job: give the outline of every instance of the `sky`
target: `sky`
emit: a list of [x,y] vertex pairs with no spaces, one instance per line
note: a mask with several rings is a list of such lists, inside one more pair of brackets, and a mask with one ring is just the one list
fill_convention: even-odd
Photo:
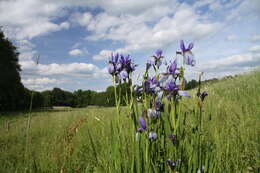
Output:
[[[173,60],[181,39],[187,44],[193,41],[194,45],[193,51],[196,61],[196,66],[187,69],[187,80],[197,79],[199,72],[204,72],[203,79],[218,78],[250,71],[260,66],[260,0],[129,0],[21,0],[0,0],[0,25],[6,36],[10,40],[16,45],[20,53],[19,60],[22,70],[21,74],[22,82],[28,88],[41,91],[58,87],[66,90],[73,91],[78,89],[102,91],[112,84],[111,77],[107,73],[107,63],[112,52],[118,52],[126,55],[130,54],[134,61],[138,66],[134,77],[137,82],[138,77],[144,69],[146,61],[152,56],[157,49],[162,49],[167,60]],[[38,55],[40,59],[38,65],[35,62]]]

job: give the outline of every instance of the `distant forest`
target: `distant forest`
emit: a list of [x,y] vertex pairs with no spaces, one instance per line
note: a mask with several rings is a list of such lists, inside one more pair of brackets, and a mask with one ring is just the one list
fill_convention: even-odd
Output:
[[[0,29],[0,71],[1,69],[0,78],[0,111],[30,110],[30,108],[33,108],[59,106],[82,107],[86,107],[90,105],[105,106],[115,106],[114,87],[112,86],[107,87],[106,91],[102,92],[98,92],[89,90],[77,90],[73,92],[65,91],[59,88],[54,88],[53,90],[49,90],[41,92],[29,90],[22,84],[20,75],[21,69],[19,62],[19,53],[16,48],[12,43],[12,42],[5,38],[4,34]],[[130,90],[129,87],[123,84],[116,86],[118,87],[117,91],[120,91],[121,103],[124,106],[126,101],[124,96],[131,91]],[[198,84],[197,80],[192,80],[186,83],[186,88],[187,90],[195,88]],[[215,81],[218,79],[213,79],[205,82]]]

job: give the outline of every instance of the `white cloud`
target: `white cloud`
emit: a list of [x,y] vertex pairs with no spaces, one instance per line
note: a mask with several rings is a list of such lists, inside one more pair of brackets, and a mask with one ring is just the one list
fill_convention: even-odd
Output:
[[50,76],[54,75],[65,76],[72,76],[88,78],[106,77],[106,74],[104,74],[104,70],[99,68],[95,65],[94,64],[80,63],[60,64],[53,63],[51,64],[40,64],[36,65],[35,62],[31,61],[22,61],[20,62],[22,69],[22,74],[25,76]]
[[63,83],[63,81],[51,78],[44,77],[42,78],[36,78],[22,79],[22,83],[26,85],[43,85],[54,84],[58,84]]
[[94,55],[93,58],[94,60],[99,61],[104,60],[108,60],[108,59],[111,55],[113,52],[114,51],[108,50],[104,50],[100,51],[98,55]]
[[82,50],[78,49],[74,49],[70,51],[69,50],[69,54],[73,56],[83,55],[83,54]]
[[10,38],[14,38],[19,40],[24,39],[31,39],[37,36],[40,36],[51,32],[58,31],[62,29],[68,29],[70,26],[68,22],[63,22],[59,24],[52,22],[52,19],[56,17],[64,14],[63,8],[59,4],[51,3],[47,3],[43,1],[33,0],[18,0],[14,1],[0,1],[0,25],[4,26],[8,37]]
[[56,86],[62,84],[63,84],[67,81],[63,79],[58,79],[45,77],[41,77],[39,78],[32,78],[22,79],[22,82],[27,88],[39,91],[48,90],[46,89],[51,89],[50,85],[51,86]]
[[[194,40],[204,38],[212,34],[220,28],[221,24],[216,22],[211,22],[206,20],[197,14],[195,12],[192,8],[186,5],[179,5],[175,12],[171,11],[169,7],[156,7],[149,11],[150,13],[145,12],[139,15],[111,15],[107,13],[102,13],[92,18],[92,19],[86,26],[87,30],[91,31],[93,34],[88,36],[87,39],[94,40],[108,40],[121,41],[127,45],[119,50],[127,52],[162,47],[164,47],[181,39],[187,37]],[[161,10],[163,15],[159,15]],[[150,17],[152,16],[157,16],[157,18]]]
[[231,35],[227,36],[227,38],[228,41],[233,41],[238,39],[239,38],[235,35]]
[[260,52],[260,45],[256,45],[252,47],[249,49],[249,50],[255,53]]
[[218,77],[222,77],[224,76],[231,75],[248,71],[260,66],[260,53],[245,53],[247,54],[242,54],[234,55],[229,57],[216,60],[213,60],[203,64],[198,65],[198,71],[202,71],[206,73],[204,74],[209,77],[206,78]]
[[81,26],[85,26],[89,24],[92,18],[93,17],[91,13],[87,12],[82,14],[78,12],[74,14],[73,14],[71,18],[71,20],[72,22],[77,21]]

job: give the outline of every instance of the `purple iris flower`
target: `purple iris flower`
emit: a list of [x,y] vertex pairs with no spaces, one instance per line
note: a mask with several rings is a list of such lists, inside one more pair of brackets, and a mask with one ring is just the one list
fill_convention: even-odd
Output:
[[189,93],[187,91],[179,90],[178,93],[180,96],[186,97],[190,98],[191,97]]
[[111,55],[111,61],[110,59],[109,63],[114,64],[114,65],[118,63],[119,55],[117,52],[116,55],[113,55],[113,52]]
[[121,63],[123,69],[124,69],[129,73],[134,71],[137,65],[136,65],[133,63],[131,57],[130,59],[130,55],[125,56],[121,55],[119,62]]
[[152,140],[156,140],[157,138],[157,133],[155,132],[150,132],[149,135],[149,139]]
[[139,86],[137,86],[135,90],[135,92],[138,94],[136,95],[141,95],[143,90],[143,88]]
[[128,73],[124,70],[120,72],[120,78],[123,79],[127,79],[129,77]]
[[178,91],[179,88],[177,86],[173,80],[172,80],[168,82],[167,81],[165,88],[166,90],[171,92],[174,91]]
[[205,97],[208,96],[208,93],[205,91],[200,94],[201,101],[204,101]]
[[108,72],[112,75],[115,73],[115,69],[114,65],[110,64],[109,64],[108,68]]
[[146,93],[151,93],[149,92],[153,93],[161,92],[159,91],[161,90],[159,86],[160,86],[160,84],[156,77],[155,77],[148,79],[148,81],[145,81],[144,84],[144,88]]
[[162,63],[161,59],[163,58],[162,53],[163,53],[162,50],[158,50],[155,52],[155,56],[151,56],[154,58],[154,65],[157,66],[158,70],[159,68],[160,67]]
[[175,83],[173,80],[170,81],[166,83],[165,89],[169,94],[167,97],[168,100],[170,100],[173,96],[175,99],[178,93],[179,88]]
[[120,58],[119,62],[123,64],[124,65],[126,65],[132,62],[131,61],[130,55],[125,56],[121,55]]
[[141,126],[142,127],[138,129],[138,132],[141,132],[146,130],[147,128],[145,119],[142,117],[140,117],[139,120]]
[[116,71],[121,71],[122,69],[122,65],[123,64],[119,63],[118,64],[117,63],[115,67]]
[[183,40],[181,40],[180,43],[180,47],[183,53],[190,51],[191,51],[191,50],[193,47],[194,46],[193,43],[190,43],[188,46],[188,48],[186,48]]
[[159,82],[155,76],[149,80],[151,84],[155,86],[159,86],[160,83]]
[[195,66],[196,61],[194,60],[193,55],[189,56],[191,55],[186,55],[184,56],[185,60],[185,64],[193,66]]
[[144,89],[146,93],[149,93],[150,89],[150,82],[149,81],[145,81],[144,84]]
[[174,145],[177,144],[177,139],[176,135],[172,134],[168,136],[170,137],[169,138],[173,143]]
[[156,106],[155,104],[156,111],[163,112],[164,112],[164,104],[158,99],[156,102]]
[[175,73],[177,69],[177,64],[175,59],[174,62],[169,65],[168,68],[168,73],[172,74],[176,74]]
[[158,58],[162,56],[163,51],[160,49],[159,48],[156,52],[156,55]]

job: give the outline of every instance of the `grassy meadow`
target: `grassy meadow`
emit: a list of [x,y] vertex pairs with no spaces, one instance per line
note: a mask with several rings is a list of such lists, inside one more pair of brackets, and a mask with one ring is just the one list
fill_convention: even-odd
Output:
[[[145,172],[145,165],[140,166],[135,160],[142,159],[144,153],[140,153],[137,148],[136,135],[130,122],[132,120],[127,113],[127,107],[123,108],[118,120],[115,108],[92,107],[77,109],[55,109],[47,111],[35,111],[31,113],[32,117],[31,126],[29,130],[29,137],[27,137],[27,125],[28,113],[2,113],[0,117],[0,173],[25,173],[29,172],[33,173],[38,172],[47,173],[54,172],[61,173],[84,172]],[[245,173],[250,172],[260,172],[260,71],[221,80],[219,82],[207,84],[201,87],[208,92],[209,96],[205,99],[203,107],[202,130],[203,132],[202,141],[205,151],[208,151],[204,155],[205,172],[222,172],[233,173],[241,172]],[[196,150],[189,142],[189,138],[193,135],[192,131],[195,120],[193,113],[197,106],[196,96],[196,91],[194,90],[190,99],[182,99],[180,104],[186,112],[185,117],[185,140],[183,140],[182,150],[185,150],[185,154],[192,153]],[[179,151],[174,151],[170,142],[164,144],[169,157]],[[187,166],[185,169],[178,168],[178,172],[198,172],[195,168]],[[192,159],[183,160],[183,164],[191,165]],[[117,125],[119,120],[120,127]],[[171,172],[170,168],[166,169]],[[116,132],[120,131],[120,135]]]

